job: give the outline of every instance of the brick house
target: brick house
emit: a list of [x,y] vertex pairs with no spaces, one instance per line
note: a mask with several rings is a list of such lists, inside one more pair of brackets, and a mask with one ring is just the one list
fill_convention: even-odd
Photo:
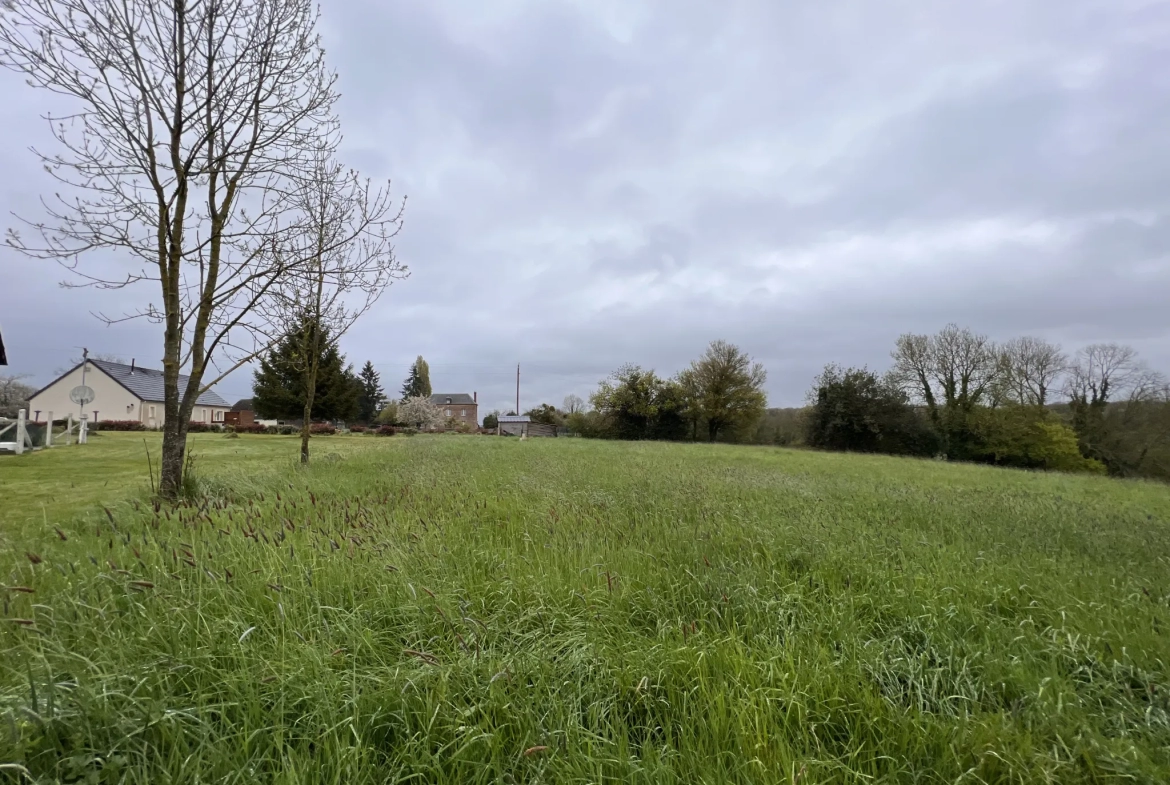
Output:
[[477,392],[469,395],[465,393],[443,394],[434,394],[430,396],[430,402],[440,408],[445,418],[454,418],[473,427],[478,427],[478,415]]

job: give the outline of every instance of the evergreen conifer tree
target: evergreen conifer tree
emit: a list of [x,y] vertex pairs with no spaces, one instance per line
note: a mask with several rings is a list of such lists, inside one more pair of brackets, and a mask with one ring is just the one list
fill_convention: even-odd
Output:
[[429,374],[429,366],[420,354],[411,366],[409,375],[404,383],[401,396],[403,400],[413,397],[423,397],[428,398],[433,394]]
[[373,422],[385,401],[386,397],[380,385],[380,377],[370,361],[366,361],[359,375],[359,380],[362,388],[359,403],[358,420],[367,423]]
[[[254,372],[254,409],[261,418],[298,420],[303,417],[306,397],[306,369],[308,365],[304,347],[312,344],[308,337],[313,325],[306,319],[294,330],[283,337],[270,352],[260,357],[260,368]],[[313,420],[351,420],[358,414],[362,385],[340,352],[336,342],[325,328],[321,336],[316,389],[312,404],[311,415]]]

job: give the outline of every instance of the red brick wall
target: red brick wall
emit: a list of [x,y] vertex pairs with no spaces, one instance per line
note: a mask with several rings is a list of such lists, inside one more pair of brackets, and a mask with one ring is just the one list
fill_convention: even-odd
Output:
[[[441,404],[439,409],[443,412],[444,418],[451,416],[474,427],[478,425],[478,404]],[[450,415],[446,414],[449,410]]]
[[250,410],[236,412],[232,411],[225,412],[224,417],[224,423],[231,425],[251,425],[255,422],[254,412]]

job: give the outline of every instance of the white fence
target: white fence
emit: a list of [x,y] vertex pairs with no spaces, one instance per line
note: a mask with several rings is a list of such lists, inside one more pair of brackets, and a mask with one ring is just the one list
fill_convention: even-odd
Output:
[[25,452],[54,447],[54,438],[66,445],[87,443],[88,431],[88,415],[83,415],[75,421],[72,414],[68,415],[64,430],[55,435],[53,413],[49,411],[47,421],[42,427],[39,423],[28,423],[26,410],[20,409],[16,421],[0,419],[0,451],[14,452],[19,455]]

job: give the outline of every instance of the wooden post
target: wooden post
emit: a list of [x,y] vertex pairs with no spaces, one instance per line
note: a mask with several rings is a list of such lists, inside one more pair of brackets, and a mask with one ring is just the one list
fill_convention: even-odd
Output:
[[44,438],[44,447],[52,447],[53,416],[53,412],[49,411],[47,414],[47,427]]
[[26,438],[26,409],[18,409],[16,436],[15,452],[18,456],[24,452]]

